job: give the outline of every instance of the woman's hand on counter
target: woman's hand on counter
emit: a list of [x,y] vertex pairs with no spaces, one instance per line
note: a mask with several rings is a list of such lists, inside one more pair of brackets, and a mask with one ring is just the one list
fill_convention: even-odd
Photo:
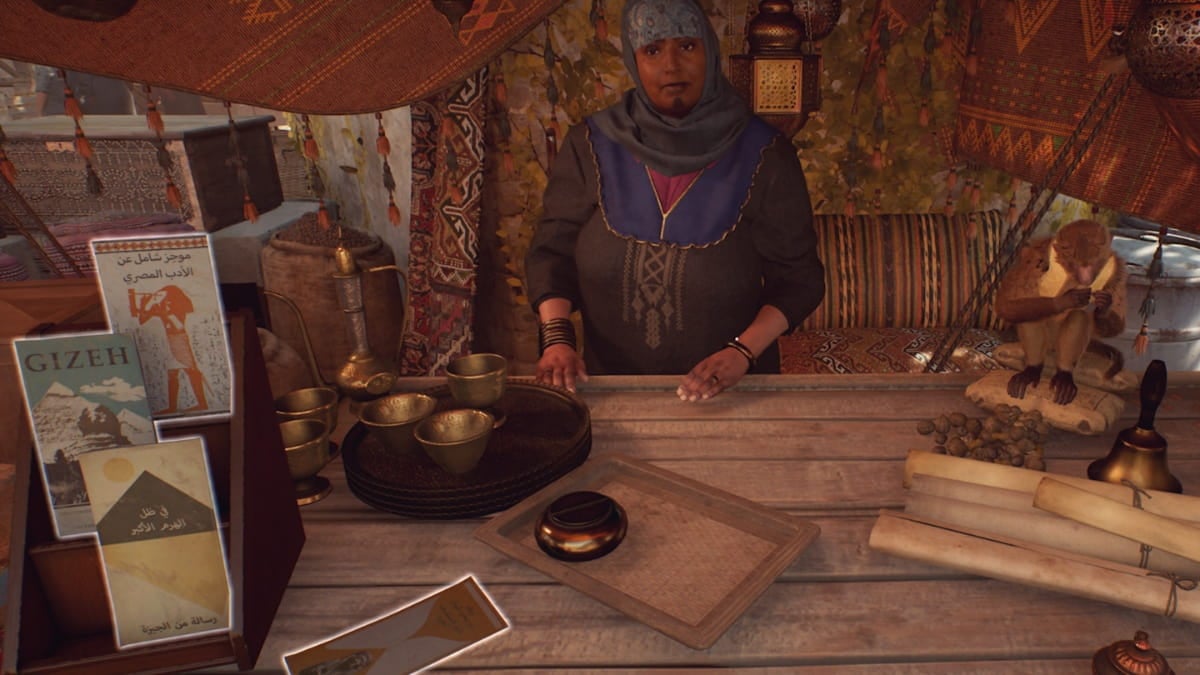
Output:
[[588,377],[583,359],[576,350],[565,344],[555,344],[547,347],[538,362],[535,378],[538,383],[564,388],[572,392],[576,392],[576,382],[587,382]]

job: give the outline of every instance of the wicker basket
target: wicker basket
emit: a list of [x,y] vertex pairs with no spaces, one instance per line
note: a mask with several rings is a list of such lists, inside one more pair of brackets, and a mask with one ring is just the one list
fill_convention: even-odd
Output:
[[[285,229],[273,234],[261,253],[264,289],[278,293],[290,299],[300,310],[321,375],[326,382],[332,382],[340,365],[345,362],[353,347],[346,321],[339,306],[332,276],[335,269],[333,255],[334,245],[309,221],[316,218],[310,215]],[[393,272],[365,273],[361,274],[369,345],[376,355],[395,362],[401,342],[405,312],[403,294],[398,276]],[[347,244],[361,269],[394,264],[394,254],[375,235],[355,230],[347,230]],[[300,326],[294,312],[276,299],[267,298],[272,332],[303,354],[306,348]]]

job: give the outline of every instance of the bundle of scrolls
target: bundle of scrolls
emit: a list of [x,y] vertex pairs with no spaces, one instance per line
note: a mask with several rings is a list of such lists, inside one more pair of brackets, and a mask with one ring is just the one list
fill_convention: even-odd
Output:
[[905,469],[905,484],[909,491],[904,513],[882,512],[870,535],[870,547],[889,553],[962,571],[1086,597],[1144,611],[1200,622],[1200,592],[1196,591],[1200,570],[1200,498],[1154,491],[986,463],[916,450],[910,452]]

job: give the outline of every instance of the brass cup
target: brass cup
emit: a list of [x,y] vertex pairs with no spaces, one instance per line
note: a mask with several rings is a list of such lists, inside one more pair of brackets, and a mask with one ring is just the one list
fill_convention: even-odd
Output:
[[307,387],[288,392],[275,400],[275,408],[279,422],[298,419],[317,419],[325,423],[330,434],[337,427],[338,409],[338,392],[331,387]]
[[485,451],[493,428],[494,418],[490,413],[472,409],[456,409],[434,413],[419,424],[415,431],[415,437],[429,457],[450,474],[463,474],[475,468]]
[[413,433],[418,424],[432,414],[436,406],[436,400],[428,395],[417,393],[395,393],[376,399],[364,404],[359,412],[359,419],[380,441],[391,452],[414,452],[418,447]]
[[487,408],[496,404],[504,394],[508,368],[506,359],[499,354],[487,353],[477,353],[455,359],[447,366],[447,380],[450,393],[457,403],[468,408]]
[[295,487],[297,503],[302,505],[318,501],[328,495],[332,488],[328,480],[318,475],[331,459],[328,429],[323,421],[316,419],[297,419],[283,421],[279,426],[286,454],[289,471]]

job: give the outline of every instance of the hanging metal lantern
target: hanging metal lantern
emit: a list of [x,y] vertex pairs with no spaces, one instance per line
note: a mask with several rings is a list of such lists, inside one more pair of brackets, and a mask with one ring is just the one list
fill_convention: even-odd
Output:
[[804,25],[804,39],[808,42],[818,41],[828,36],[836,26],[842,12],[842,0],[796,0],[795,7],[795,13]]
[[1132,74],[1141,85],[1153,93],[1169,98],[1200,99],[1200,2],[1176,2],[1160,0],[1145,0],[1135,12],[1125,33],[1127,61]]
[[745,26],[749,54],[730,56],[730,80],[751,105],[753,111],[788,135],[792,135],[802,127],[810,114],[820,108],[821,96],[819,84],[820,58],[815,42],[829,34],[841,14],[841,0],[800,0],[800,11],[796,10],[792,0],[760,0],[756,16]]
[[433,7],[445,16],[451,27],[453,33],[457,38],[459,31],[461,19],[472,9],[473,4],[473,0],[431,0]]
[[129,12],[138,0],[34,0],[35,4],[47,11],[66,18],[99,22],[108,21],[119,18]]

